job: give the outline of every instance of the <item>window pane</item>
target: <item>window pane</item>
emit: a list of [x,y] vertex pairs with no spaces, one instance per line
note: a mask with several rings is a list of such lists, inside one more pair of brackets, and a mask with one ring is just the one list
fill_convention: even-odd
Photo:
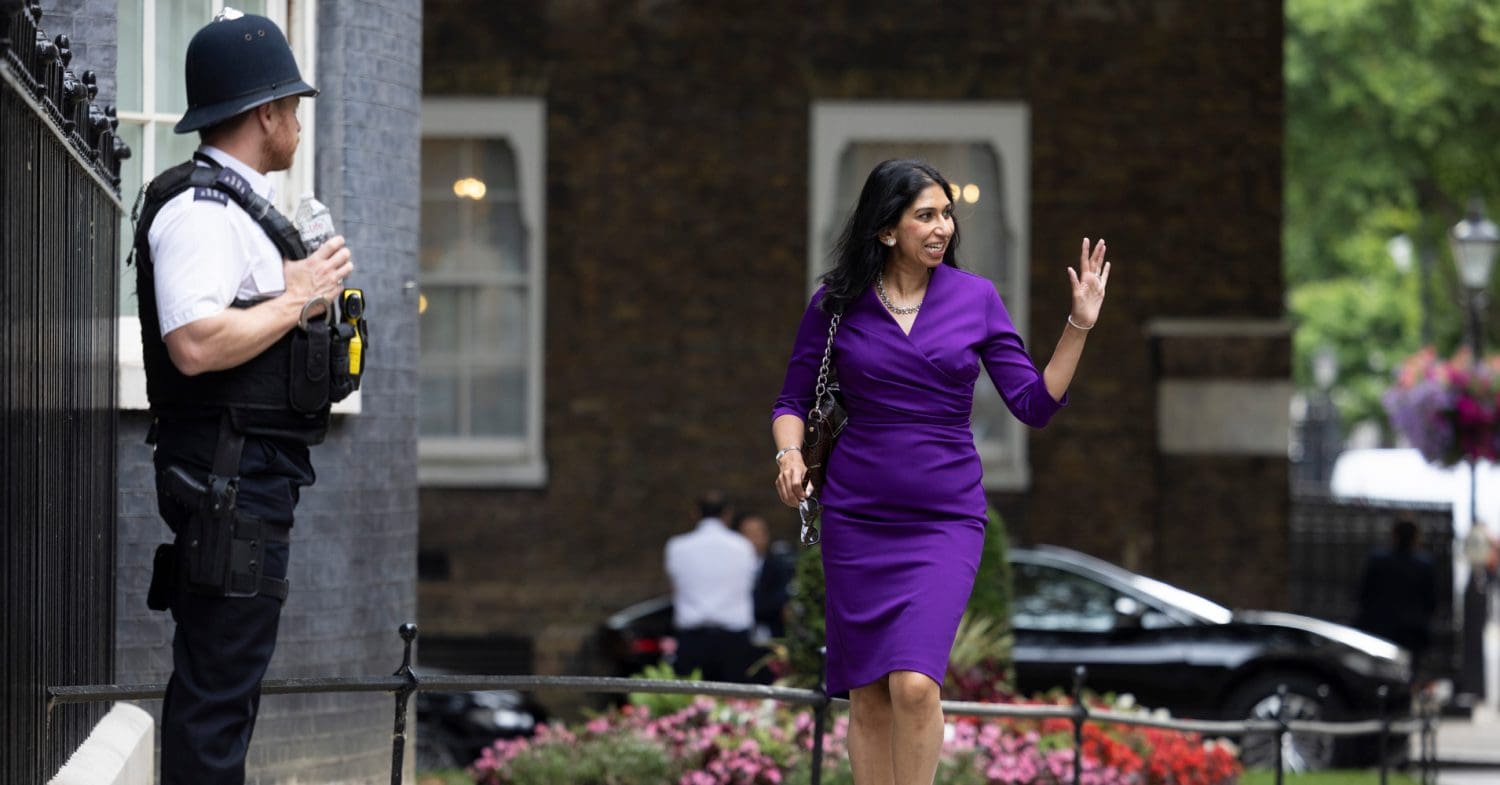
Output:
[[1020,425],[1009,412],[993,384],[985,377],[976,382],[971,428],[977,443],[983,446],[997,448],[1001,444],[1008,444],[1013,433]]
[[197,133],[179,134],[172,131],[173,123],[163,123],[155,125],[155,167],[158,173],[189,160],[197,149],[200,141]]
[[474,250],[481,257],[473,261],[507,273],[525,273],[528,267],[526,255],[527,233],[522,221],[518,202],[477,203],[471,206],[479,247]]
[[424,200],[421,206],[419,252],[421,271],[427,273],[438,272],[449,266],[448,257],[456,252],[456,246],[461,240],[459,213],[452,201],[432,201]]
[[423,271],[490,276],[500,273],[523,273],[528,269],[527,248],[528,234],[521,214],[515,184],[515,160],[510,144],[504,140],[444,139],[423,141],[422,151],[423,214],[422,261]]
[[521,437],[525,435],[526,389],[526,377],[522,368],[509,368],[496,371],[475,372],[473,386],[471,436],[504,436]]
[[472,292],[474,305],[469,335],[470,345],[478,355],[496,357],[508,365],[523,367],[526,355],[528,326],[528,306],[525,289],[518,287],[488,287]]
[[265,0],[230,0],[228,5],[247,14],[266,16]]
[[[144,11],[143,0],[119,0],[117,7],[117,20],[119,40],[117,51],[117,108],[122,111],[143,111],[142,96],[144,42],[142,23]],[[139,149],[132,144],[132,148],[139,156]]]
[[211,4],[210,0],[156,0],[155,31],[156,38],[155,67],[156,105],[147,109],[165,113],[181,113],[186,111],[187,105],[184,77],[184,65],[187,46],[193,35],[211,19]]
[[453,371],[440,372],[424,371],[421,383],[420,412],[420,436],[458,436],[459,409],[457,373]]
[[144,153],[142,142],[144,126],[133,123],[121,122],[117,130],[120,136],[129,146],[132,152],[131,157],[121,162],[121,199],[127,206],[127,213],[120,218],[120,274],[119,299],[120,315],[133,316],[138,313],[135,282],[136,276],[135,269],[124,265],[133,243],[133,226],[128,213],[129,206],[134,205],[136,196],[142,184],[142,161]]
[[1110,631],[1114,626],[1116,592],[1092,580],[1058,569],[1029,564],[1019,564],[1013,571],[1015,593],[1014,597],[1013,625],[1018,628],[1091,632]]
[[460,176],[460,167],[459,158],[463,140],[447,139],[429,139],[422,142],[421,153],[422,185],[425,197],[430,198],[441,196],[447,198],[455,198],[452,189],[453,184]]
[[515,199],[518,191],[518,176],[514,152],[510,144],[502,138],[476,141],[479,148],[479,176],[486,180],[490,193],[500,199]]
[[518,190],[516,152],[510,141],[502,137],[424,139],[422,145],[422,199],[420,261],[429,308],[422,318],[423,376],[422,435],[450,435],[480,439],[524,439],[535,434],[536,424],[529,421],[533,380],[531,284],[526,275],[533,270],[534,260],[528,259],[530,228],[522,212]]
[[423,288],[422,293],[427,299],[427,308],[421,315],[421,344],[424,355],[433,357],[456,354],[460,349],[459,325],[462,317],[459,305],[460,300],[459,291],[450,288],[433,286]]

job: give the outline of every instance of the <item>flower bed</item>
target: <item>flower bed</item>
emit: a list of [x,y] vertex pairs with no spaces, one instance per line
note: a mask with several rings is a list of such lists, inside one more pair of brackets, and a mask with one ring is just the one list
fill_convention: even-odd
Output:
[[1430,347],[1407,359],[1398,370],[1395,382],[1385,395],[1383,402],[1392,424],[1430,462],[1450,466],[1462,460],[1486,459],[1493,460],[1500,456],[1500,432],[1497,428],[1497,405],[1500,401],[1500,357],[1490,357],[1476,367],[1467,351],[1450,360],[1442,360]]
[[[813,730],[810,710],[781,707],[773,703],[698,701],[684,709],[658,717],[635,705],[570,728],[545,725],[534,738],[496,741],[469,770],[480,785],[649,785],[802,785],[808,782]],[[959,720],[947,724],[937,780],[954,785],[1066,785],[1071,782],[1074,751],[1071,723],[1066,720]],[[1205,742],[1196,734],[1090,723],[1085,725],[1082,782],[1086,785],[1234,785],[1242,774],[1232,747],[1222,742]],[[835,715],[825,736],[824,782],[834,785],[852,784],[847,761],[848,715]]]

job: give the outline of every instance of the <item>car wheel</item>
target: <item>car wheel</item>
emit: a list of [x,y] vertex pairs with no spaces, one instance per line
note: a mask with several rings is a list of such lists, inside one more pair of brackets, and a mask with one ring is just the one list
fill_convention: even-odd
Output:
[[[1321,681],[1303,674],[1283,674],[1271,673],[1253,678],[1234,690],[1227,703],[1228,716],[1232,718],[1275,720],[1279,714],[1287,720],[1327,721],[1339,717],[1341,706],[1336,696]],[[1281,740],[1282,767],[1289,771],[1304,771],[1329,768],[1333,765],[1335,752],[1334,737],[1326,734],[1308,733],[1288,733]],[[1241,762],[1248,768],[1274,768],[1276,764],[1276,735],[1272,733],[1254,733],[1240,738]],[[1284,703],[1277,690],[1284,684],[1287,689]]]

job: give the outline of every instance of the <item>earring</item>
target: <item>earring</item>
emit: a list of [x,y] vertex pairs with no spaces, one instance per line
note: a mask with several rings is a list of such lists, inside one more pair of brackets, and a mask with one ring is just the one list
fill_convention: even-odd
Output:
[[889,246],[894,246],[895,242],[895,238],[886,238],[881,241],[886,245]]

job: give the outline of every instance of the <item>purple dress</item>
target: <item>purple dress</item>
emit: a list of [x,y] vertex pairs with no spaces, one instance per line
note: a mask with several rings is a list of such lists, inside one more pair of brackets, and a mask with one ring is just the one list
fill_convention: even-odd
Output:
[[[866,685],[897,669],[920,672],[942,684],[952,643],[973,585],[983,545],[987,505],[981,482],[982,468],[969,425],[981,360],[1011,412],[1025,424],[1041,428],[1064,403],[1050,397],[991,281],[945,265],[934,270],[910,334],[904,334],[871,287],[847,307],[835,338],[833,356],[849,421],[830,458],[822,500],[822,555],[826,579],[827,682],[831,694]],[[817,307],[824,293],[821,288],[813,297],[801,323],[773,418],[788,414],[806,419],[831,318]]]

